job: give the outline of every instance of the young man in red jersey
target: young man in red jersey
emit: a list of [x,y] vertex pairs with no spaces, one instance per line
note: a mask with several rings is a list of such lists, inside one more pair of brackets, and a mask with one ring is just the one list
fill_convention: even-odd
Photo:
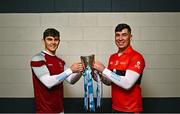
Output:
[[143,109],[142,104],[142,99],[140,83],[141,83],[141,79],[145,65],[145,62],[143,56],[139,53],[133,49],[130,43],[132,38],[131,29],[129,25],[123,23],[116,26],[115,31],[115,42],[118,49],[118,51],[110,56],[108,65],[107,69],[101,62],[97,61],[96,61],[94,65],[94,68],[101,72],[103,77],[102,81],[107,82],[104,84],[108,85],[107,84],[111,85],[112,89],[112,112],[126,112],[137,113],[142,112]]
[[83,66],[80,62],[72,64],[69,68],[65,68],[65,62],[60,58],[55,55],[60,42],[60,36],[59,31],[53,28],[49,28],[44,31],[42,40],[45,48],[44,51],[41,52],[32,57],[31,64],[33,82],[34,90],[36,113],[62,113],[64,112],[63,99],[63,81],[65,80],[70,83],[73,84],[79,80],[81,76],[81,72],[83,71]]

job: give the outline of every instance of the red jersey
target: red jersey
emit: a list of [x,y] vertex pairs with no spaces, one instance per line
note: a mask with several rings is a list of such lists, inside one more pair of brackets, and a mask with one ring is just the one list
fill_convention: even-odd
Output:
[[[32,69],[32,74],[34,90],[35,104],[36,108],[36,112],[39,113],[57,113],[62,112],[64,111],[63,100],[63,83],[58,84],[60,85],[55,86],[50,89],[49,89],[44,85],[43,85],[33,71]],[[34,61],[33,59],[31,62],[31,67],[40,67],[45,65],[48,68],[50,75],[55,75],[59,74],[64,71],[64,66],[65,62],[56,56],[53,56],[43,52],[42,52],[38,54],[33,57],[37,59]],[[39,72],[43,72],[41,69]]]
[[136,72],[141,75],[140,76],[138,80],[133,86],[133,87],[128,90],[126,90],[120,87],[113,83],[112,84],[112,108],[118,111],[125,112],[140,112],[143,110],[142,103],[142,98],[140,85],[141,79],[143,72],[143,70],[145,66],[145,62],[143,56],[139,53],[134,50],[133,50],[131,46],[130,46],[120,55],[117,54],[119,53],[115,53],[110,56],[109,60],[108,69],[109,69],[118,75],[125,76],[126,70],[131,70]]

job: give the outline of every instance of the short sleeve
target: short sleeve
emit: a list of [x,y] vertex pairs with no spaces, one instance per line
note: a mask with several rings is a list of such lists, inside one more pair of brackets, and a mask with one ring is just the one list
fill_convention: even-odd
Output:
[[44,65],[45,65],[45,59],[43,55],[42,54],[38,54],[34,56],[33,56],[31,60],[31,64],[30,62],[31,67],[40,67]]
[[132,57],[128,66],[127,70],[131,70],[137,72],[138,74],[142,74],[145,67],[145,62],[143,57],[141,56],[143,55],[138,54]]
[[32,69],[38,78],[44,75],[45,74],[49,74],[49,71],[46,65],[45,59],[43,55],[39,54],[35,55],[32,59],[30,64]]

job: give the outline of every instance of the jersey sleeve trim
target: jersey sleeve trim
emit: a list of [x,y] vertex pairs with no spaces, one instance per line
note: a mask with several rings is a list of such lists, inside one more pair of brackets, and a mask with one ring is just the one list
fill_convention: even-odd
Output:
[[45,61],[31,61],[31,66],[34,67],[39,67],[45,65]]

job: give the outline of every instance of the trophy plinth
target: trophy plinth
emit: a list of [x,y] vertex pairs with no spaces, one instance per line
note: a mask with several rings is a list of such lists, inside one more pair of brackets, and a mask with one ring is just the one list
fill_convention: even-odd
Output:
[[88,56],[83,56],[79,57],[81,58],[81,60],[85,66],[85,67],[89,66],[92,67],[94,63],[94,61],[95,55],[93,54]]

